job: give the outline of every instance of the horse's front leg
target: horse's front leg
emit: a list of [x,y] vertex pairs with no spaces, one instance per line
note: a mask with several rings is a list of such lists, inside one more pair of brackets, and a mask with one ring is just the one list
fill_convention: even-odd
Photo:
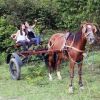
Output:
[[52,55],[53,54],[49,55],[48,64],[48,68],[49,76],[49,80],[52,81],[53,79],[51,74],[52,70]]
[[84,89],[82,81],[82,63],[79,63],[78,65],[78,69],[79,79],[79,83],[80,89]]
[[62,79],[60,71],[60,66],[62,58],[62,53],[58,53],[57,63],[56,64],[57,76],[60,81]]
[[72,61],[70,61],[70,80],[71,78],[69,88],[69,93],[73,93],[73,83],[74,73],[74,69],[75,63]]

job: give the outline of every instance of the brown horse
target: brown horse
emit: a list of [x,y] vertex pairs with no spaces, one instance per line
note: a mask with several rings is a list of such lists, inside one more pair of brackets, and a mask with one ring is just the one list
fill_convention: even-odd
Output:
[[[91,44],[95,41],[95,37],[94,33],[95,33],[97,29],[96,28],[92,23],[88,23],[86,22],[81,25],[80,31],[75,34],[74,35],[68,32],[65,33],[67,34],[60,33],[54,34],[50,39],[48,43],[48,50],[50,51],[49,54],[49,79],[52,80],[52,74],[51,76],[52,67],[56,67],[55,68],[57,72],[58,79],[62,79],[60,73],[60,66],[59,66],[63,58],[65,58],[65,54],[68,59],[69,59],[70,63],[70,75],[71,81],[69,87],[69,92],[72,93],[73,93],[73,85],[74,71],[74,67],[76,63],[78,66],[79,82],[80,88],[83,89],[82,76],[82,67],[83,55],[85,48],[86,43],[87,41],[90,45]],[[54,62],[54,57],[55,51],[57,55],[56,58],[56,62]]]

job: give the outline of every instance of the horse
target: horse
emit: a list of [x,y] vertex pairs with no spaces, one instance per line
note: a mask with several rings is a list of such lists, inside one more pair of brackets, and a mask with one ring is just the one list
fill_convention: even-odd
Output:
[[[66,58],[66,60],[69,60],[70,64],[70,68],[69,66],[70,72],[69,70],[70,74],[70,78],[69,91],[71,93],[73,93],[73,85],[74,71],[74,67],[76,63],[78,66],[79,82],[80,89],[84,89],[82,79],[82,66],[83,58],[83,54],[85,50],[85,46],[88,41],[89,44],[93,44],[96,39],[95,36],[96,30],[97,32],[96,26],[92,23],[85,22],[81,24],[80,29],[76,34],[73,34],[69,32],[64,33],[66,34],[61,33],[57,33],[53,34],[49,40],[48,45],[48,49],[49,53],[48,62],[49,78],[51,81],[52,79],[52,74],[51,76],[52,68],[52,67],[56,67],[55,68],[57,72],[58,79],[62,79],[61,75],[60,74],[60,66],[59,66],[62,60],[62,59]],[[57,56],[56,55],[56,59],[54,62],[54,56],[55,52]],[[67,38],[66,36],[67,33]]]

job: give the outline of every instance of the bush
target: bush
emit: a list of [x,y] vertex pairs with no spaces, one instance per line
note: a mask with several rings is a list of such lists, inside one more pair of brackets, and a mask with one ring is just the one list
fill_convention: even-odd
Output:
[[5,53],[1,53],[0,56],[0,65],[4,64],[6,55]]
[[4,17],[0,17],[0,52],[2,52],[6,50],[8,46],[9,47],[13,42],[11,38],[10,40],[11,33],[12,35],[16,29],[14,26],[9,24]]
[[45,69],[44,64],[43,66],[41,62],[41,64],[37,63],[36,64],[33,69],[33,67],[28,68],[27,74],[25,78],[26,79],[28,83],[37,84],[39,84],[44,78],[46,74],[46,69],[45,71],[46,67]]

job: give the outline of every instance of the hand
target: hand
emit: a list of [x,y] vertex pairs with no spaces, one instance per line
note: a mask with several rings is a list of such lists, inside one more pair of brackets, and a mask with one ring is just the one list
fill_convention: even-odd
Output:
[[14,34],[12,34],[10,38],[15,38],[17,36]]
[[35,22],[37,22],[36,18],[34,21]]
[[29,41],[31,40],[27,39],[28,42],[31,42]]

